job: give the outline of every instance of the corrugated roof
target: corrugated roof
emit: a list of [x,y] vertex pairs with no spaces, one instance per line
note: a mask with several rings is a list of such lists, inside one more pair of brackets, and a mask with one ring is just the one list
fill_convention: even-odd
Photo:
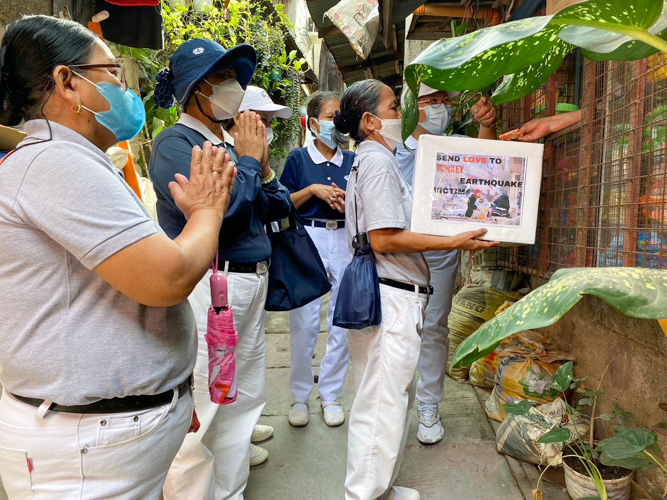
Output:
[[396,37],[391,33],[389,37],[390,42],[388,48],[383,44],[381,35],[377,38],[373,46],[369,57],[365,60],[357,56],[346,37],[324,14],[328,10],[337,4],[339,0],[308,0],[307,4],[312,18],[318,30],[328,47],[337,63],[347,85],[367,78],[366,70],[371,70],[374,77],[386,82],[391,85],[400,83],[402,79],[402,71],[403,51],[405,36],[405,17],[415,9],[424,3],[424,0],[381,0],[381,8],[390,8],[392,13],[392,24],[389,29],[396,29]]

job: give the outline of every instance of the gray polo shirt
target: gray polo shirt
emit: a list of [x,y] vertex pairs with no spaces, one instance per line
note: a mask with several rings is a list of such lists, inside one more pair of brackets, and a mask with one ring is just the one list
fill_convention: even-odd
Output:
[[52,139],[38,143],[51,137],[46,120],[33,120],[24,124],[28,137],[0,166],[0,361],[0,380],[5,389],[20,396],[46,399],[65,405],[87,404],[101,399],[165,392],[186,379],[194,368],[197,340],[194,317],[188,302],[170,308],[148,307],[133,301],[109,285],[93,271],[96,266],[126,247],[161,230],[103,152],[79,134],[51,121]]
[[[350,243],[357,231],[355,209],[358,216],[358,232],[368,232],[378,229],[394,228],[410,230],[412,199],[409,187],[402,177],[397,160],[387,148],[374,141],[364,141],[359,146],[347,188],[346,226]],[[421,253],[406,254],[396,253],[375,253],[376,263],[379,277],[427,286],[429,282],[429,272],[427,264]],[[358,167],[358,179],[353,168]]]

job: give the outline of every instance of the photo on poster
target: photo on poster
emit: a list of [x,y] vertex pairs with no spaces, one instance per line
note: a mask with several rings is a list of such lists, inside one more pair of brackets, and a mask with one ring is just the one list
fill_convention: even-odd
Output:
[[439,151],[435,157],[435,175],[431,211],[431,221],[438,222],[477,224],[484,225],[521,226],[522,218],[522,204],[524,197],[527,157],[463,153],[448,151]]

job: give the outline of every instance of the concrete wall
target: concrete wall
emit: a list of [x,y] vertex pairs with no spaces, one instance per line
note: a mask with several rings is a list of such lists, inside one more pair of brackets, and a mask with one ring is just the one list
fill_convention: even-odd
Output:
[[[435,40],[407,40],[406,38],[404,49],[404,67],[410,64],[420,53],[431,45]],[[406,37],[412,18],[412,14],[406,18],[405,27]]]
[[[53,15],[53,0],[2,0],[0,10],[0,24],[4,28],[7,24],[20,18],[24,15],[37,14]],[[0,30],[0,39],[4,31]]]

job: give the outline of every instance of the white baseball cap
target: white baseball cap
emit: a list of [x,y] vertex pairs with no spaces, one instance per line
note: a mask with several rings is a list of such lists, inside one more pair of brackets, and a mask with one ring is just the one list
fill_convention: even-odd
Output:
[[249,85],[247,89],[239,110],[241,112],[248,110],[257,111],[270,112],[279,118],[288,119],[293,115],[291,109],[285,106],[275,104],[264,89],[254,86]]
[[[430,87],[422,83],[420,83],[419,93],[418,97],[429,95],[439,91],[439,90]],[[458,91],[446,91],[450,99],[453,99],[461,93]]]

